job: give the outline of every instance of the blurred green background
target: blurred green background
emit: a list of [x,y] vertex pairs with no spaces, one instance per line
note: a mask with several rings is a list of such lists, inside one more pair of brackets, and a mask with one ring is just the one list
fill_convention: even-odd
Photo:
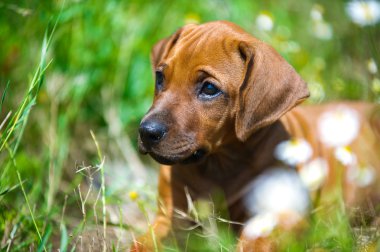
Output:
[[[150,169],[155,165],[149,158],[139,156],[136,151],[137,128],[140,120],[151,104],[154,86],[149,58],[151,48],[159,39],[168,36],[181,26],[191,22],[201,23],[214,20],[229,20],[241,26],[250,33],[272,45],[288,60],[308,83],[312,94],[309,102],[316,103],[339,99],[358,99],[380,102],[380,86],[379,73],[375,68],[380,59],[380,33],[379,24],[364,26],[354,24],[346,11],[347,2],[326,0],[248,1],[209,0],[117,1],[74,0],[58,1],[21,0],[17,1],[0,1],[0,95],[3,99],[0,108],[0,124],[1,144],[6,143],[0,152],[0,250],[33,250],[56,247],[66,250],[69,244],[78,243],[76,238],[93,219],[93,212],[84,217],[79,190],[89,191],[93,199],[88,205],[96,204],[97,192],[100,186],[101,175],[94,171],[101,166],[94,141],[89,131],[94,131],[104,158],[106,207],[116,206],[112,217],[112,209],[107,208],[110,225],[120,226],[125,230],[130,230],[128,222],[142,217],[136,213],[142,210],[132,209],[136,204],[129,199],[127,192],[136,191],[145,202],[144,211],[153,212],[155,207],[156,169]],[[50,34],[53,29],[56,24],[46,59],[49,64],[41,79],[43,83],[34,95],[36,100],[28,115],[25,111],[24,121],[16,126],[10,138],[5,140],[8,112],[15,113],[24,100],[34,74],[41,61],[41,49],[45,33]],[[90,171],[82,172],[76,170],[91,166]],[[17,152],[9,151],[17,145]],[[31,210],[25,203],[28,198]],[[37,228],[43,237],[38,237]],[[19,180],[16,171],[20,172]]]

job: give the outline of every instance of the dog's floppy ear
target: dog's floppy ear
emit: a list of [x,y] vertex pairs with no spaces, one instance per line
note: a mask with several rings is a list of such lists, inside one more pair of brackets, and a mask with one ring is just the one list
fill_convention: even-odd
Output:
[[243,82],[239,89],[235,127],[237,136],[240,141],[244,141],[253,133],[259,129],[272,123],[279,119],[285,113],[304,100],[310,95],[306,84],[291,66],[270,46],[258,40],[246,42],[240,42],[239,47],[239,51],[245,63],[245,77]]
[[153,68],[154,69],[155,69],[162,59],[167,56],[178,40],[180,36],[183,29],[184,28],[180,28],[172,35],[157,42],[154,46],[151,52],[151,60]]

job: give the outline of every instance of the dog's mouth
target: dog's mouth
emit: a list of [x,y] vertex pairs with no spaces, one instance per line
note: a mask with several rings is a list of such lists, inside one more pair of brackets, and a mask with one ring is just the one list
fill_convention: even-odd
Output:
[[142,152],[144,154],[148,154],[155,160],[161,164],[167,165],[180,164],[191,164],[201,162],[207,154],[207,150],[203,148],[201,148],[194,151],[189,155],[165,155],[158,153],[154,151],[150,151]]
[[138,142],[138,146],[140,154],[148,154],[155,160],[159,163],[164,165],[185,164],[192,164],[201,162],[205,158],[209,152],[205,146],[198,146],[192,141],[190,141],[178,148],[175,147],[175,144],[166,144],[164,145],[158,144],[151,146],[143,143],[139,135]]

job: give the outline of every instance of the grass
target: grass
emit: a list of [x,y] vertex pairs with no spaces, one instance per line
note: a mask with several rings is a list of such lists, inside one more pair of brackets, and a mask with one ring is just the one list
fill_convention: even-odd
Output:
[[106,232],[107,227],[106,214],[106,205],[105,188],[104,169],[104,158],[102,155],[101,150],[97,141],[94,133],[91,130],[91,135],[95,143],[97,150],[99,161],[99,168],[101,175],[101,189],[102,211],[103,232],[103,251],[107,251],[106,240],[107,239]]
[[[297,70],[309,84],[312,93],[311,102],[316,103],[336,99],[357,99],[380,102],[380,93],[375,84],[380,74],[367,71],[367,60],[372,57],[379,66],[379,48],[375,42],[380,40],[379,26],[363,27],[355,26],[344,12],[345,1],[295,1],[269,2],[212,0],[208,1],[94,1],[33,1],[0,2],[0,109],[0,251],[52,251],[58,248],[62,251],[101,250],[123,251],[134,235],[147,231],[155,211],[157,165],[147,158],[136,153],[136,133],[140,119],[150,106],[153,92],[153,83],[149,59],[150,50],[156,41],[170,34],[191,19],[202,22],[223,18],[232,21],[274,46]],[[296,237],[286,238],[288,251],[322,248],[326,250],[347,251],[357,247],[358,233],[349,226],[347,214],[337,201],[334,206],[322,206],[314,218],[309,232],[303,235],[301,244]],[[200,245],[210,251],[230,251],[236,244],[236,238],[232,235],[222,215],[212,212],[196,217],[197,213],[205,210],[195,210],[191,213],[183,213],[184,217],[194,219],[203,229],[195,228],[187,238],[189,251]],[[333,28],[333,37],[326,41],[315,37],[310,11],[322,7],[324,19]],[[270,31],[259,31],[254,18],[263,12],[271,14],[275,27]],[[139,204],[128,197],[128,192],[138,192]],[[178,245],[168,242],[167,251],[179,250]]]

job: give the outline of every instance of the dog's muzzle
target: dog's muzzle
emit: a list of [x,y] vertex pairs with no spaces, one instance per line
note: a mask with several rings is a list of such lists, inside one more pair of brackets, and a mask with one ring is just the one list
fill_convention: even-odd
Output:
[[[142,154],[148,154],[159,163],[169,165],[177,163],[188,164],[197,162],[203,159],[203,158],[207,153],[207,149],[195,146],[193,142],[188,142],[188,147],[179,152],[172,146],[175,145],[167,141],[168,130],[169,132],[168,126],[163,122],[157,119],[152,119],[150,118],[145,120],[140,124],[139,131],[139,149]],[[165,140],[167,143],[163,143]]]

